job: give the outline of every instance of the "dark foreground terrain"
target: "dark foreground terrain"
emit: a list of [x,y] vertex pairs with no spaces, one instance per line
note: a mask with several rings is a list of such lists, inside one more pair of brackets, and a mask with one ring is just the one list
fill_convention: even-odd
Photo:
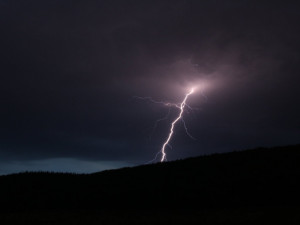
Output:
[[177,161],[108,171],[87,175],[48,173],[26,173],[4,176],[0,176],[0,224],[117,224],[279,224],[300,224],[300,145],[281,147],[266,149],[259,149],[200,157]]

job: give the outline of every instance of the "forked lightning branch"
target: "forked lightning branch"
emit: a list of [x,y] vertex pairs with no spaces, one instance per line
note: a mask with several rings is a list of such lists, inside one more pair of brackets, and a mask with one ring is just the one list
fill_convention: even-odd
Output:
[[163,162],[167,160],[167,156],[166,149],[167,146],[170,146],[170,143],[173,136],[175,127],[178,121],[182,121],[186,132],[190,137],[192,136],[188,133],[187,128],[183,119],[183,116],[185,108],[186,107],[188,106],[190,108],[187,104],[187,99],[188,101],[189,96],[193,94],[195,89],[193,88],[191,88],[185,96],[183,100],[180,104],[176,104],[172,103],[157,101],[154,100],[150,97],[137,97],[137,98],[150,100],[151,102],[165,105],[166,106],[170,106],[168,107],[174,106],[179,109],[179,113],[177,117],[175,118],[171,124],[169,132],[165,141],[162,146],[161,150],[157,153],[154,159],[149,162],[151,162],[155,161],[159,154],[161,156],[160,162]]
[[[194,88],[193,88],[186,94],[184,99],[180,105],[180,112],[178,116],[171,124],[171,126],[169,134],[160,151],[162,156],[160,161],[162,162],[166,160],[167,159],[166,157],[167,155],[165,149],[166,147],[169,143],[170,142],[174,132],[174,128],[177,122],[181,119],[182,119],[185,106],[186,106],[186,102],[189,96],[194,93]],[[185,123],[184,124],[185,126]]]

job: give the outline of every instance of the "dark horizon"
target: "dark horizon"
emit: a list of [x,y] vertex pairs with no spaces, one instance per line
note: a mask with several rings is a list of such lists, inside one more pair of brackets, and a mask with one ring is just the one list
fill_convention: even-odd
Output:
[[0,175],[24,171],[37,171],[41,170],[86,173],[143,164],[153,159],[167,137],[171,122],[178,113],[177,108],[172,108],[168,119],[160,122],[154,131],[155,122],[168,114],[168,107],[135,97],[150,97],[157,101],[180,103],[190,86],[197,86],[198,90],[188,99],[188,103],[194,110],[185,111],[184,118],[190,134],[197,139],[193,140],[186,134],[182,123],[178,124],[171,142],[172,149],[168,148],[168,160],[173,160],[209,154],[262,147],[293,145],[300,143],[300,87],[300,26],[299,2],[293,1],[275,1],[271,3],[262,1],[178,1],[101,1],[17,0],[0,0],[1,49],[0,56],[1,91],[0,144]]

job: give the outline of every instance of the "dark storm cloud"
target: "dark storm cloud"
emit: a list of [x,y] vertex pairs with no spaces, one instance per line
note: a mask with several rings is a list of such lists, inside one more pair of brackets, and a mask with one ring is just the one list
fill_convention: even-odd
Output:
[[168,127],[167,121],[161,123],[149,142],[148,138],[156,119],[164,116],[168,109],[132,98],[132,96],[152,96],[156,99],[180,101],[188,84],[207,81],[210,85],[204,97],[199,93],[190,99],[190,104],[200,109],[186,119],[191,133],[198,138],[196,142],[186,139],[182,127],[178,129],[170,159],[197,155],[205,153],[266,145],[288,144],[297,143],[300,125],[299,116],[299,41],[299,5],[293,1],[188,1],[23,1],[0,1],[1,49],[0,57],[1,71],[1,125],[0,154],[1,160],[31,160],[65,157],[93,160],[111,160],[143,162],[152,157],[160,147]]

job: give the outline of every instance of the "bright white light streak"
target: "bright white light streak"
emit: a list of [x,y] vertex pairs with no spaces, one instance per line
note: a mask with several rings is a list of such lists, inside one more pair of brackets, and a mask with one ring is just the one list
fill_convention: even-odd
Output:
[[[170,142],[174,132],[174,128],[176,124],[182,117],[184,111],[185,105],[186,107],[186,102],[189,96],[190,95],[194,93],[194,88],[190,88],[192,89],[186,94],[184,99],[180,105],[180,112],[177,118],[172,122],[169,134],[161,149],[160,153],[162,154],[161,160],[160,160],[161,162],[166,161],[166,153],[165,149],[168,144],[169,146],[169,142]],[[187,130],[185,124],[184,122],[185,129]]]
[[155,158],[147,163],[151,163],[155,161],[156,161],[157,157],[161,154],[162,157],[161,157],[160,161],[162,162],[167,160],[166,149],[167,145],[171,150],[173,146],[169,145],[174,132],[174,128],[177,122],[180,120],[182,121],[186,133],[191,139],[196,140],[188,131],[186,124],[183,118],[184,109],[186,108],[188,113],[189,111],[193,112],[196,108],[193,108],[186,103],[189,96],[189,95],[193,94],[195,89],[191,88],[189,92],[186,94],[184,99],[180,104],[170,103],[171,102],[157,101],[155,100],[150,97],[144,97],[134,96],[134,98],[145,100],[148,100],[153,103],[158,104],[162,104],[162,105],[170,107],[168,112],[166,116],[162,118],[157,120],[154,125],[153,130],[150,136],[150,139],[156,128],[159,122],[160,122],[169,118],[171,107],[175,107],[179,109],[180,109],[179,115],[176,118],[171,124],[171,126],[169,134],[160,151],[156,153]]

